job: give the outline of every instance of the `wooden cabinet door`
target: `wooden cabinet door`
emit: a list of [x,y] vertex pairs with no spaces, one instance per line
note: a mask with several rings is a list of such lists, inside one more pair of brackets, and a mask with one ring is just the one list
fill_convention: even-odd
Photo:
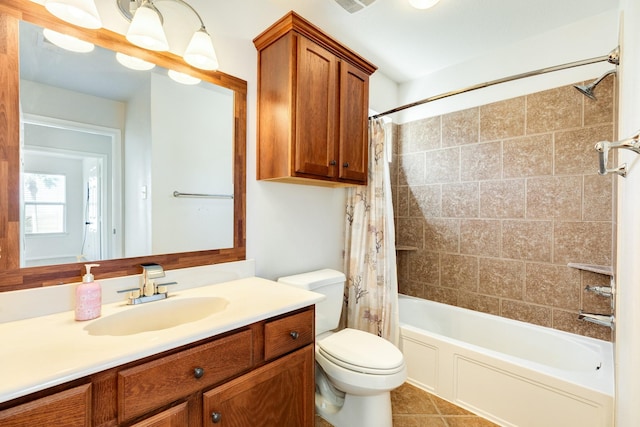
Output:
[[337,115],[338,77],[338,60],[332,53],[306,38],[298,34],[297,41],[296,94],[294,111],[295,119],[294,172],[298,174],[306,174],[327,177],[333,177],[337,175],[337,134],[335,124]]
[[339,164],[339,178],[345,180],[356,181],[362,184],[367,184],[368,162],[368,94],[369,90],[368,85],[369,78],[367,74],[343,60],[340,64],[340,96],[339,145],[340,149]]
[[91,427],[91,384],[86,384],[23,404],[0,412],[0,426],[7,427],[42,426],[77,427]]
[[314,396],[315,392],[314,379],[314,348],[312,344],[292,353],[204,394],[203,399],[203,425],[209,427],[219,426],[230,427],[273,427],[312,427],[314,423]]

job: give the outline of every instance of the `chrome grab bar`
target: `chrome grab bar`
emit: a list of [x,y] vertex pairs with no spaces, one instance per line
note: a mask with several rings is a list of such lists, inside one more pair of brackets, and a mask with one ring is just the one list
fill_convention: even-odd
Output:
[[221,194],[215,194],[193,193],[183,193],[178,191],[174,191],[173,194],[174,197],[191,197],[202,198],[225,199],[234,199],[234,195],[230,194],[229,195]]

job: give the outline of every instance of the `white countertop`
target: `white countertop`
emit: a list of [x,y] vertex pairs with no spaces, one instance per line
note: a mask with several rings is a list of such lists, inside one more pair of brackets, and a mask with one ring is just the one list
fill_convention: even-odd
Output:
[[[276,282],[255,277],[250,277],[217,284],[173,292],[169,292],[170,298],[219,297],[227,299],[230,303],[224,310],[200,320],[161,330],[122,336],[91,336],[84,328],[99,319],[83,322],[74,321],[74,311],[69,311],[22,320],[0,323],[0,403],[114,367],[244,326],[274,316],[314,304],[325,297],[319,294],[283,285]],[[103,305],[101,318],[126,310],[131,310],[151,304],[161,304],[165,301],[152,302],[136,306],[125,305],[124,297],[122,302]]]

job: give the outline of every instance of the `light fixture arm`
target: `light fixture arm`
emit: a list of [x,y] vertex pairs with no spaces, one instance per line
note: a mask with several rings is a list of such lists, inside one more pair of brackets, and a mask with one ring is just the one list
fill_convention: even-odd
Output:
[[132,1],[128,0],[116,0],[120,11],[126,20],[127,19],[130,23],[133,18],[133,13],[129,7],[130,3],[135,3],[138,7],[142,7],[143,4],[148,4],[153,10],[157,12],[162,20],[163,18],[162,14],[155,5],[155,3],[163,1],[170,1],[175,2],[181,4],[191,10],[198,20],[200,24],[200,30],[204,30],[206,33],[206,28],[203,20],[199,13],[193,8],[190,4],[183,0],[136,0]]

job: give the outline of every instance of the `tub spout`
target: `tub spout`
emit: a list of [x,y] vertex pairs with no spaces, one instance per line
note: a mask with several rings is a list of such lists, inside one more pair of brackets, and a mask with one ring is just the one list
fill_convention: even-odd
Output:
[[613,328],[614,324],[614,315],[599,314],[583,312],[581,309],[578,319],[603,326]]

